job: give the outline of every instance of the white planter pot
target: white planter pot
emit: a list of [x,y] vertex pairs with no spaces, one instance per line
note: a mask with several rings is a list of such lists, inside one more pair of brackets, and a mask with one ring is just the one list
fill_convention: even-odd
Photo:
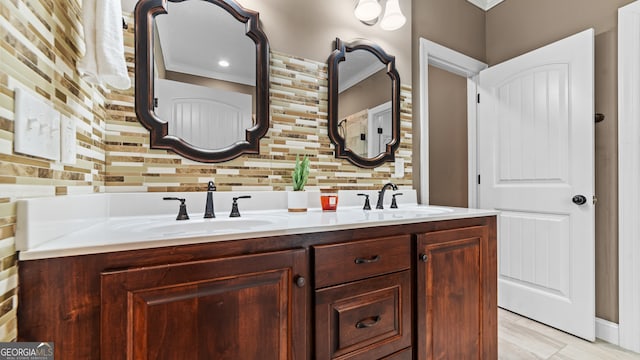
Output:
[[307,192],[303,191],[288,191],[288,212],[306,212],[308,205],[308,196]]

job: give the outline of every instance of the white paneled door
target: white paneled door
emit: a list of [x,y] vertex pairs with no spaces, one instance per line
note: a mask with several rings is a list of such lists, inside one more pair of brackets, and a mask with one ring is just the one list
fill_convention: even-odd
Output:
[[595,332],[594,181],[594,32],[590,29],[482,71],[479,78],[480,99],[478,125],[479,207],[502,210],[499,220],[499,252],[498,256],[499,288],[498,299],[499,306],[589,340],[594,340]]

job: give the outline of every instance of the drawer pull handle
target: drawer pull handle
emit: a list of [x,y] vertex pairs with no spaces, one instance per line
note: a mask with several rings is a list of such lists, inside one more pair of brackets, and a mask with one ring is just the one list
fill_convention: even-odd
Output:
[[302,276],[297,276],[295,280],[296,286],[300,288],[304,287],[306,284],[306,279]]
[[381,317],[382,316],[378,315],[376,316],[364,319],[356,323],[355,327],[359,329],[368,328],[374,326],[381,321]]
[[375,263],[376,262],[380,260],[380,256],[379,255],[375,255],[375,256],[368,258],[356,258],[354,262],[357,264]]

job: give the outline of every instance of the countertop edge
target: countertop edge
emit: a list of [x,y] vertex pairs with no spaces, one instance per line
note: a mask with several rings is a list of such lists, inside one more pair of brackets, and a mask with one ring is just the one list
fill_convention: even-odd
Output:
[[65,237],[49,241],[36,248],[17,252],[20,261],[27,261],[76,256],[90,255],[126,251],[139,250],[177,246],[213,243],[245,239],[256,239],[277,236],[295,235],[356,229],[420,223],[492,216],[498,215],[500,212],[496,210],[472,209],[464,209],[471,212],[459,213],[455,212],[422,217],[366,222],[361,222],[332,225],[324,225],[309,227],[282,228],[278,229],[240,232],[192,237],[182,237],[166,239],[131,241],[93,245],[65,247]]

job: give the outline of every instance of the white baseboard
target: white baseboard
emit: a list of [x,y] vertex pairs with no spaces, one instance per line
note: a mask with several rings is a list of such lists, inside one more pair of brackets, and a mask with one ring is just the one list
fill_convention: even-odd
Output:
[[619,337],[618,324],[600,318],[596,318],[596,338],[597,338],[615,345],[619,345]]

